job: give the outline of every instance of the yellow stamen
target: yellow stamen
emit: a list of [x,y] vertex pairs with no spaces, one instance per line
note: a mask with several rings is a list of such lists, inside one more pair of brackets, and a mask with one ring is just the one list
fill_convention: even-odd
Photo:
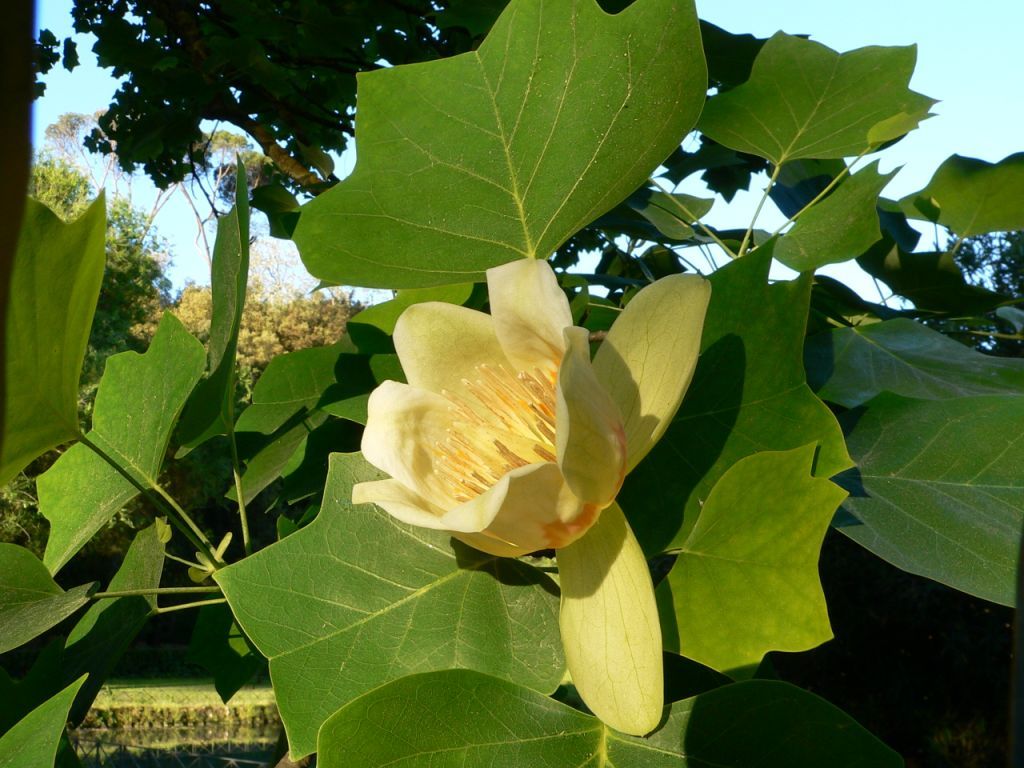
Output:
[[434,471],[458,502],[468,501],[495,485],[509,471],[539,461],[555,462],[555,373],[538,370],[513,373],[504,367],[482,364],[476,367],[474,379],[463,379],[461,392],[442,391],[449,401],[453,418],[445,438],[434,445]]

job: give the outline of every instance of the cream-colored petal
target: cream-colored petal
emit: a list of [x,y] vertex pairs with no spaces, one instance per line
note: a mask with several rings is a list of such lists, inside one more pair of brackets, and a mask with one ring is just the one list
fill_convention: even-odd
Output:
[[589,358],[589,336],[586,329],[571,327],[563,330],[567,349],[559,369],[556,387],[556,438],[557,460],[567,483],[575,495],[584,501],[603,507],[615,497],[623,481],[626,452],[625,435],[617,406],[598,381]]
[[479,375],[475,367],[484,364],[495,367],[509,366],[495,333],[493,320],[489,315],[464,307],[442,302],[426,302],[413,305],[406,309],[399,318],[393,336],[395,347],[409,384],[437,393],[460,388],[462,379],[475,380]]
[[446,511],[395,480],[364,482],[353,487],[353,503],[374,503],[400,521],[413,525],[447,532],[474,548],[499,556],[512,557],[543,549],[565,547],[583,535],[598,517],[599,511],[595,505],[584,505],[567,488],[556,465],[547,462],[520,467],[506,474],[497,484],[481,495]]
[[626,307],[614,324],[595,355],[593,367],[599,381],[617,404],[623,417],[628,453],[626,472],[631,471],[658,441],[673,418],[691,381],[699,354],[703,325],[711,289],[709,281],[694,275],[676,275],[663,278],[641,290]]
[[557,553],[561,592],[560,627],[569,672],[584,702],[606,724],[625,733],[639,736],[651,732],[661,720],[663,704],[662,638],[653,587],[646,560],[620,508],[614,503],[603,511],[598,521],[584,537]]
[[482,531],[496,543],[489,548],[487,542],[469,543],[482,550],[505,556],[515,556],[543,549],[565,547],[582,535],[597,518],[598,507],[582,503],[567,487],[557,466],[549,461],[520,467],[509,472],[490,490],[450,511],[442,518],[449,530],[461,532]]
[[368,403],[368,417],[361,444],[362,453],[368,462],[437,506],[446,507],[454,503],[449,492],[433,471],[436,457],[436,446],[444,440],[451,421],[450,402],[439,394],[393,381],[385,381],[371,393]]
[[491,308],[496,335],[506,356],[517,370],[531,371],[535,368],[549,370],[556,366],[564,351],[563,329],[572,325],[572,318],[567,299],[559,287],[553,271],[545,260],[521,259],[487,270],[487,279]]
[[[471,527],[482,523],[479,519],[475,520],[473,515],[462,514],[460,520],[445,517],[445,511],[435,506],[418,494],[393,479],[355,484],[352,491],[352,499],[354,504],[373,503],[401,522],[414,526],[443,531],[456,537],[474,548],[499,556],[515,557],[524,553],[520,549],[482,532],[450,530],[450,526],[456,524],[467,524]],[[496,492],[503,496],[507,489],[503,487]]]
[[354,485],[352,489],[352,503],[357,504],[370,503],[375,504],[400,521],[411,525],[438,530],[446,530],[441,520],[445,511],[392,478],[384,480],[364,482]]

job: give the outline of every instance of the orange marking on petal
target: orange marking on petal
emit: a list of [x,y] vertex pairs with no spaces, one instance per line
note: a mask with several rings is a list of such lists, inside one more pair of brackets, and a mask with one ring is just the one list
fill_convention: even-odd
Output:
[[568,546],[595,523],[601,511],[597,504],[589,503],[583,505],[579,515],[570,522],[557,521],[543,525],[544,535],[549,547],[556,549]]

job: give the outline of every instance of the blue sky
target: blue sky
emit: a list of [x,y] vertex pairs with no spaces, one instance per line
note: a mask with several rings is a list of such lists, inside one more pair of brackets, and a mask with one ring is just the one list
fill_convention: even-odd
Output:
[[[924,187],[936,167],[949,155],[957,153],[994,161],[1024,149],[1024,45],[1019,37],[1024,26],[1024,0],[976,0],[970,3],[947,0],[696,0],[700,16],[732,32],[749,32],[765,38],[780,29],[795,34],[804,34],[841,52],[866,45],[918,45],[918,63],[911,87],[941,101],[932,109],[936,115],[894,147],[881,154],[883,171],[904,166],[885,192],[895,198]],[[57,66],[46,79],[47,93],[35,106],[33,141],[41,146],[44,128],[64,112],[91,113],[106,106],[117,85],[105,70],[98,69],[89,39],[76,35],[82,65],[71,74]],[[159,233],[170,240],[175,259],[169,274],[178,288],[186,281],[208,282],[207,267],[194,246],[196,231],[193,217],[182,199],[173,199],[157,218]],[[764,184],[754,183],[752,193],[741,193],[731,206],[716,205],[707,219],[714,226],[745,226]],[[59,38],[72,35],[69,0],[42,0],[37,7],[38,26],[50,29]],[[771,230],[784,220],[768,205],[761,222]],[[146,181],[138,181],[133,194],[142,204],[153,191]]]

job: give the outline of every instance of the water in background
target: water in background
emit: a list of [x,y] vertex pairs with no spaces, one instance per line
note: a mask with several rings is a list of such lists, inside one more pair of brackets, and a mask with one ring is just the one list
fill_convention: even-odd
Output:
[[84,768],[263,768],[272,759],[278,736],[278,725],[269,725],[259,728],[163,729],[78,729],[69,733],[70,740]]

